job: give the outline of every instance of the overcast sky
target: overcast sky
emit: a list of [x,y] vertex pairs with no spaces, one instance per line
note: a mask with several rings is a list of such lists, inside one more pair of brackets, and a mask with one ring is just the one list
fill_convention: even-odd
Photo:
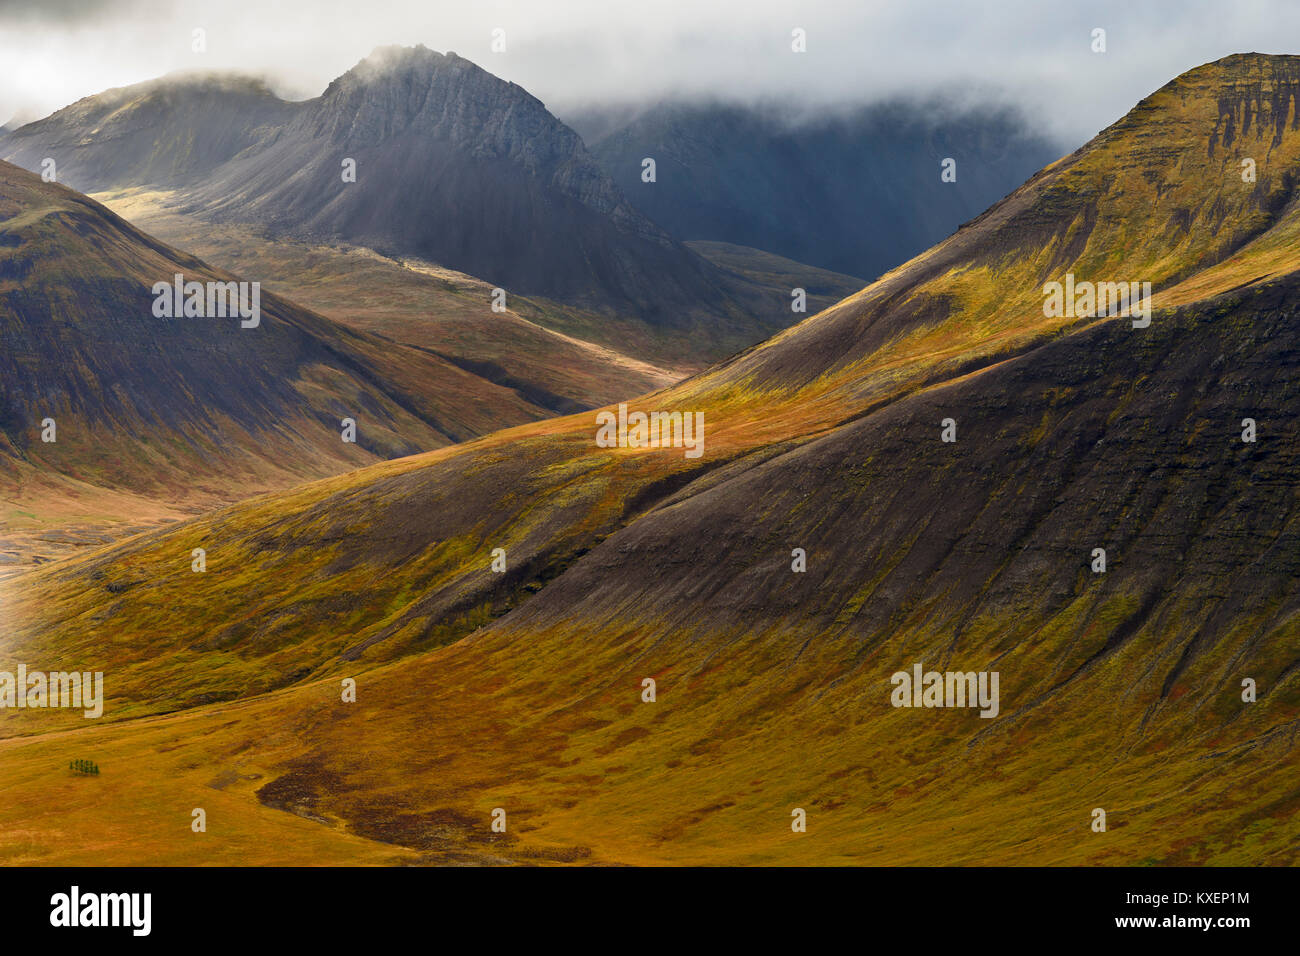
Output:
[[[863,103],[912,92],[960,103],[973,98],[1010,101],[1021,106],[1044,133],[1073,148],[1125,113],[1136,101],[1190,67],[1236,52],[1300,53],[1300,1],[1280,0],[804,0],[458,0],[0,0],[0,119],[35,119],[86,95],[184,69],[230,69],[267,74],[280,94],[303,99],[319,94],[328,82],[380,45],[421,43],[437,51],[451,50],[532,91],[559,116],[589,102],[645,101],[666,96],[709,96],[739,101],[788,96],[815,106]],[[806,30],[807,53],[791,52],[793,29]],[[1093,53],[1091,33],[1105,28],[1107,52]],[[506,52],[491,52],[492,30],[504,29]],[[206,53],[192,51],[194,29],[206,30]]]

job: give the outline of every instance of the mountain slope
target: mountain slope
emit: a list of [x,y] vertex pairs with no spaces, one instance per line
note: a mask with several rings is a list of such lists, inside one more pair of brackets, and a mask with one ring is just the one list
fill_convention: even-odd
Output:
[[686,242],[688,247],[721,268],[743,275],[758,286],[765,286],[781,293],[789,293],[802,288],[806,294],[805,313],[814,314],[861,290],[867,283],[856,277],[814,267],[755,248],[714,241],[697,240]]
[[[434,353],[495,382],[511,388],[553,412],[566,413],[597,406],[674,382],[702,366],[656,366],[588,340],[550,328],[583,319],[574,309],[558,319],[554,308],[519,296],[509,297],[505,311],[492,311],[492,287],[481,280],[418,260],[383,257],[364,247],[270,238],[238,224],[220,225],[177,211],[173,194],[135,189],[95,194],[95,198],[145,231],[239,275],[261,275],[264,286],[340,324],[385,336]],[[588,323],[604,322],[600,316],[589,315]]]
[[47,157],[55,160],[58,180],[87,193],[97,183],[138,182],[174,185],[203,178],[244,150],[254,146],[292,115],[293,105],[280,100],[257,78],[227,74],[198,72],[184,73],[84,98],[50,117],[10,130],[0,131],[2,157],[36,172]]
[[[105,724],[45,739],[181,771],[177,793],[223,768],[240,773],[242,800],[317,818],[333,837],[361,836],[406,847],[430,859],[481,858],[707,863],[1290,863],[1296,856],[1296,722],[1300,711],[1295,440],[1300,401],[1296,175],[1300,145],[1288,108],[1300,89],[1298,59],[1249,55],[1213,63],[1177,78],[1077,153],[1050,167],[949,240],[851,298],[717,368],[631,405],[705,413],[705,452],[599,447],[593,414],[525,425],[431,454],[378,465],[226,510],[7,582],[11,655],[113,673]],[[892,673],[923,668],[1000,673],[1000,712],[891,707]],[[1146,328],[1126,316],[1045,316],[1042,285],[1069,272],[1100,281],[1151,281],[1156,305]],[[37,748],[19,738],[2,744],[23,807],[40,794]],[[147,757],[157,723],[128,719],[183,707],[189,731],[176,757]],[[76,717],[26,712],[9,734],[69,727]],[[487,813],[502,805],[518,823],[507,840],[487,837]],[[184,556],[203,540],[217,557],[207,575],[190,574]],[[118,844],[153,856],[144,820]],[[358,705],[338,704],[340,678],[358,677]],[[1258,158],[1257,182],[1240,180],[1241,156]],[[123,637],[108,650],[96,638],[105,620]],[[794,807],[809,811],[808,833],[790,831]],[[1260,440],[1242,443],[1242,419],[1256,419]],[[1111,818],[1104,834],[1089,829],[1098,806]],[[645,677],[659,682],[656,703],[641,700]],[[506,549],[507,571],[492,572],[492,549]],[[807,571],[792,571],[793,549],[807,550]],[[957,441],[940,440],[943,419],[954,418]],[[1107,549],[1107,571],[1092,571],[1096,547]],[[1242,700],[1243,679],[1257,682],[1258,700]]]
[[[269,292],[262,297],[260,325],[244,329],[239,318],[155,318],[153,286],[180,274],[192,282],[224,281],[232,279],[142,233],[91,200],[7,164],[0,164],[0,458],[7,502],[39,503],[53,484],[122,491],[175,502],[221,500],[328,474],[379,459],[438,447],[506,425],[543,417],[547,411],[436,356],[341,328]],[[342,442],[340,420],[348,416],[359,422],[356,444]],[[47,417],[57,423],[53,443],[41,439]]]

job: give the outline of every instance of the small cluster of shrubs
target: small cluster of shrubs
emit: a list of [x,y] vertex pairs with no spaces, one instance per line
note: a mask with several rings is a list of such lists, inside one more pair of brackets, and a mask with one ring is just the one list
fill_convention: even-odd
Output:
[[70,761],[69,768],[75,772],[98,775],[99,771],[97,764],[88,760],[74,760]]

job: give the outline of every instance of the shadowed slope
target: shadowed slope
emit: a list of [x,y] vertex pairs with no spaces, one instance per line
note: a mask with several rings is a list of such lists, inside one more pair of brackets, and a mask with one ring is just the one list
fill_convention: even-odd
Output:
[[[179,274],[199,283],[232,279],[136,230],[91,200],[0,163],[0,458],[9,498],[36,495],[52,475],[103,488],[160,496],[173,502],[223,499],[453,442],[505,425],[544,416],[545,410],[438,357],[345,329],[269,293],[262,298],[260,326],[243,329],[240,318],[155,318],[153,286]],[[346,416],[359,422],[357,443],[342,443],[339,422]],[[43,419],[57,422],[56,442],[41,441]]]
[[36,172],[46,158],[54,160],[59,181],[88,192],[98,183],[137,182],[172,185],[209,176],[222,164],[250,147],[292,115],[294,105],[280,100],[258,78],[212,72],[182,73],[84,98],[47,118],[14,129],[0,131],[0,156]]
[[[988,106],[958,112],[945,103],[909,101],[880,104],[830,114],[790,103],[743,106],[720,103],[661,103],[648,108],[628,106],[565,117],[584,137],[593,155],[635,206],[674,235],[686,240],[717,240],[759,248],[831,269],[874,278],[942,239],[1060,155],[1060,148],[1040,138],[1015,114]],[[657,159],[658,181],[651,186],[640,181],[643,156]],[[956,160],[956,181],[941,180],[942,162]]]

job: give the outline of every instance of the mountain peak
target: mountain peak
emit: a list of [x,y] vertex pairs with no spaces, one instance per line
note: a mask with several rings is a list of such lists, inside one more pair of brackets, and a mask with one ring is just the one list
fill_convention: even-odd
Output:
[[[1144,98],[1096,138],[1076,152],[1130,150],[1135,144],[1118,145],[1135,133],[1146,142],[1161,140],[1166,150],[1186,154],[1187,161],[1200,164],[1199,154],[1216,163],[1224,161],[1227,150],[1253,149],[1256,153],[1242,153],[1243,157],[1261,159],[1265,152],[1280,145],[1290,132],[1300,128],[1291,117],[1291,102],[1300,100],[1300,56],[1251,53],[1234,54],[1189,69]],[[1179,176],[1186,180],[1189,170],[1180,168]],[[1153,169],[1151,175],[1161,175],[1161,169]],[[1272,166],[1282,157],[1274,156]]]
[[[1300,56],[1251,52],[1233,54],[1196,66],[1175,77],[1157,92],[1178,92],[1184,95],[1221,94],[1231,88],[1240,92],[1270,95],[1282,88],[1292,89],[1300,84]],[[1138,104],[1138,110],[1152,98],[1148,97]],[[1244,84],[1247,88],[1243,91],[1238,88]]]
[[416,87],[437,82],[457,82],[506,88],[540,105],[539,101],[517,85],[496,76],[469,60],[453,52],[440,53],[418,44],[412,47],[395,45],[378,47],[348,71],[331,82],[322,96],[322,100],[327,100],[347,90],[361,87],[399,83],[410,84]]
[[1292,69],[1300,64],[1300,56],[1289,54],[1269,54],[1252,51],[1240,53],[1231,54],[1214,61],[1207,62],[1191,69],[1182,74],[1177,79],[1216,73],[1245,73],[1266,68],[1274,69],[1283,68]]
[[494,75],[455,53],[440,53],[419,45],[379,47],[346,73],[331,82],[318,101],[317,130],[337,142],[362,136],[379,141],[407,133],[426,135],[434,132],[488,155],[538,158],[539,152],[552,159],[582,148],[578,136],[554,118],[540,101],[519,86]]
[[415,72],[427,72],[459,62],[469,63],[453,53],[444,54],[420,44],[414,46],[390,45],[377,47],[351,69],[332,82],[331,86],[350,77],[359,80],[370,80],[391,74]]
[[211,70],[181,70],[171,72],[157,78],[128,86],[113,88],[101,94],[84,98],[32,126],[62,117],[105,114],[127,103],[139,104],[183,101],[187,102],[208,101],[262,101],[279,105],[281,101],[261,75]]

